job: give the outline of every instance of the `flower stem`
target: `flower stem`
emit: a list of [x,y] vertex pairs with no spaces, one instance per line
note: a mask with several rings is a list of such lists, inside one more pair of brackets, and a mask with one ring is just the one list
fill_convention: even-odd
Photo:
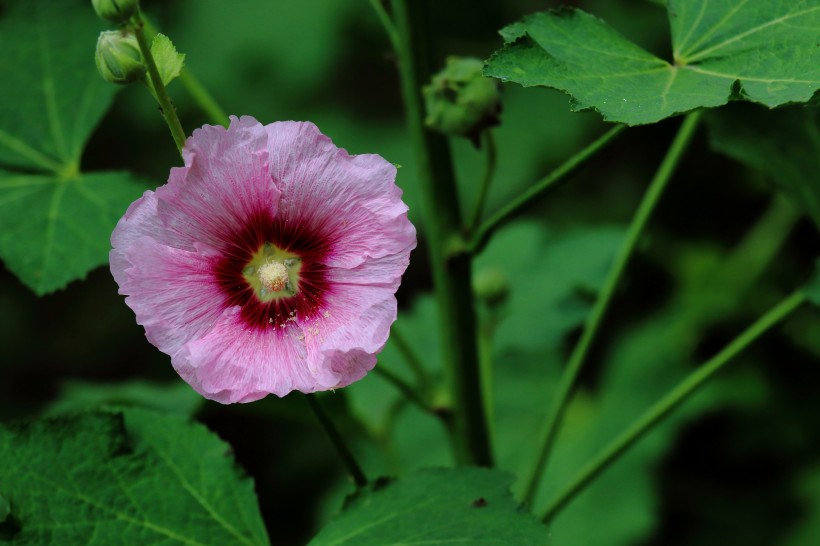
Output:
[[492,318],[488,318],[484,321],[480,321],[478,336],[479,359],[481,372],[481,383],[483,390],[482,394],[487,422],[488,432],[491,447],[495,439],[495,407],[493,387],[494,383],[493,360],[493,338],[495,326],[495,320]]
[[179,76],[179,80],[199,107],[206,113],[212,122],[227,127],[230,122],[227,115],[208,91],[194,75],[187,68],[183,68]]
[[407,400],[415,404],[418,408],[427,413],[434,413],[429,404],[425,401],[424,397],[417,392],[415,388],[399,376],[387,368],[382,363],[373,369],[373,372],[381,376],[399,390]]
[[491,130],[487,129],[484,134],[487,155],[484,175],[482,179],[471,223],[469,224],[471,233],[477,229],[480,223],[491,183],[496,169],[497,157],[497,150],[494,137],[493,136]]
[[363,487],[367,484],[367,480],[363,472],[345,442],[341,435],[332,422],[327,414],[323,409],[317,398],[312,394],[306,394],[305,397],[310,407],[336,449],[340,457],[347,468],[357,487]]
[[716,355],[689,375],[654,405],[611,443],[603,452],[584,467],[574,480],[556,497],[543,514],[542,521],[548,522],[568,503],[601,473],[647,433],[687,399],[737,355],[759,337],[801,305],[806,299],[801,290],[787,297],[750,326]]
[[531,504],[537,491],[564,414],[586,357],[624,270],[650,216],[684,152],[692,138],[700,116],[700,112],[695,112],[688,115],[681,125],[675,138],[647,190],[629,227],[625,240],[620,249],[610,270],[593,308],[586,320],[581,337],[576,344],[561,378],[547,417],[545,431],[540,443],[541,450],[526,481],[526,487],[523,498],[524,504]]
[[582,167],[627,127],[623,125],[616,125],[582,150],[571,157],[548,175],[540,180],[504,207],[482,223],[474,232],[468,248],[473,253],[478,253],[485,247],[491,236],[495,231],[529,205],[545,191],[554,185],[568,178]]
[[459,246],[461,221],[449,145],[445,137],[426,130],[423,124],[421,86],[431,75],[427,47],[430,43],[426,34],[427,0],[393,0],[392,6],[397,28],[399,67],[409,131],[419,166],[419,186],[439,314],[445,367],[454,413],[453,429],[456,461],[462,464],[488,466],[492,464],[486,420],[483,405],[476,337],[476,319],[471,290],[471,257],[465,253],[453,253],[453,247]]
[[[191,97],[209,118],[215,123],[227,127],[229,124],[229,118],[210,93],[186,66],[180,73],[179,78],[180,82],[186,89]],[[157,30],[152,23],[145,15],[141,15],[145,31],[151,38],[157,34]]]
[[163,83],[144,32],[144,23],[139,9],[134,16],[135,25],[133,25],[136,38],[146,64],[149,76],[156,94],[156,98],[160,106],[161,113],[167,124],[180,154],[181,154],[186,138],[185,134],[172,102]]
[[428,394],[431,387],[430,379],[418,355],[407,340],[401,328],[395,322],[391,328],[391,338],[399,352],[401,352],[405,362],[412,371],[416,377],[417,382],[424,393]]
[[371,6],[375,12],[386,33],[394,51],[398,53],[399,47],[399,40],[398,33],[394,24],[381,2],[381,0],[369,0]]

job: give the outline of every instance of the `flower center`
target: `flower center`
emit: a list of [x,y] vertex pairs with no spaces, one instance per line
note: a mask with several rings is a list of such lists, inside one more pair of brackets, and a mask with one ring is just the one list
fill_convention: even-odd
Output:
[[253,256],[242,271],[244,278],[253,289],[258,299],[265,302],[280,298],[285,298],[293,296],[298,292],[299,284],[299,271],[301,267],[301,259],[296,255],[279,248],[271,243],[265,243]]
[[260,266],[258,275],[260,282],[264,288],[270,291],[277,292],[283,290],[289,281],[289,274],[287,269],[284,264],[278,261],[271,260]]

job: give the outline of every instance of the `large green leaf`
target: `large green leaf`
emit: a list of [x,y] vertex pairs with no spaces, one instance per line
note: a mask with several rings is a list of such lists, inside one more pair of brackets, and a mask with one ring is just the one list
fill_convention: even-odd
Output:
[[107,261],[110,234],[118,219],[145,188],[126,173],[113,172],[86,174],[78,172],[83,149],[94,128],[111,103],[117,88],[106,82],[97,74],[93,60],[94,43],[104,23],[96,18],[89,4],[81,1],[13,0],[4,3],[0,19],[0,71],[4,78],[0,91],[0,165],[9,170],[0,170],[0,257],[8,268],[40,296],[58,289]]
[[735,95],[771,107],[791,102],[806,102],[820,86],[820,50],[817,46],[817,30],[820,26],[820,5],[817,0],[794,0],[787,2],[764,0],[717,1],[713,0],[670,0],[667,5],[672,34],[673,60],[669,62],[646,51],[619,34],[600,19],[579,10],[565,9],[534,14],[501,30],[506,45],[488,60],[485,74],[527,86],[543,86],[561,89],[572,96],[576,110],[593,108],[601,112],[605,119],[632,125],[652,123],[673,115],[698,108],[721,106]]
[[378,483],[353,497],[339,517],[324,528],[309,545],[314,546],[377,546],[423,544],[447,544],[540,546],[550,544],[548,530],[514,501],[508,489],[513,477],[501,471],[477,468],[425,469],[388,484]]
[[0,429],[0,495],[8,501],[10,513],[0,528],[0,542],[7,538],[19,546],[52,544],[61,546],[162,544],[210,545],[241,544],[250,546],[269,544],[258,509],[252,483],[232,461],[229,447],[200,425],[178,418],[141,410],[126,410],[118,413],[91,413],[41,420],[25,425]]
[[83,277],[91,269],[107,262],[110,235],[118,219],[125,211],[131,201],[138,197],[145,186],[137,183],[129,173],[119,172],[79,174],[67,179],[49,175],[18,174],[0,171],[0,254],[9,269],[39,295],[62,288],[70,281]]
[[712,113],[706,118],[709,129],[709,137],[712,148],[766,174],[791,197],[794,204],[805,209],[820,228],[820,153],[820,108],[808,106],[793,106],[770,110],[751,105],[738,104]]
[[17,0],[4,2],[0,23],[0,72],[3,76],[3,83],[0,87],[0,164],[31,169],[58,171],[72,165],[76,168],[86,141],[99,120],[108,108],[116,91],[116,87],[106,82],[97,74],[93,60],[96,37],[105,25],[96,17],[88,2],[62,0],[57,2],[49,0]]
[[183,416],[192,416],[203,404],[206,400],[183,381],[176,381],[165,383],[151,382],[140,380],[104,383],[77,381],[69,381],[63,384],[59,397],[47,408],[48,414],[63,414],[112,406],[121,407],[135,407],[154,410],[167,414],[175,414]]

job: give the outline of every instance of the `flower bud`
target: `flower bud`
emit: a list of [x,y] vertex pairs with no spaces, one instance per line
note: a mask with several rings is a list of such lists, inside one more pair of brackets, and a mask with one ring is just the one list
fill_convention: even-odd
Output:
[[475,295],[490,308],[496,308],[503,304],[509,296],[510,289],[507,277],[501,269],[493,267],[477,271],[473,277],[472,285]]
[[498,81],[482,76],[483,62],[477,59],[471,58],[448,57],[445,69],[433,76],[431,83],[423,88],[427,115],[425,121],[429,127],[445,134],[469,137],[477,146],[482,130],[500,124],[499,115],[501,110]]
[[92,0],[92,5],[98,16],[106,20],[116,23],[124,23],[129,19],[137,12],[139,5],[138,0]]
[[105,31],[100,34],[98,41],[95,58],[98,70],[105,80],[113,83],[122,84],[132,83],[142,78],[146,72],[146,67],[136,39],[133,35],[120,31]]

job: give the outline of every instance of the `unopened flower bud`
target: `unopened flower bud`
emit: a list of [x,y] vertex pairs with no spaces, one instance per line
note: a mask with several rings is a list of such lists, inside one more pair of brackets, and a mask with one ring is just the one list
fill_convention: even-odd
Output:
[[122,84],[132,83],[142,78],[146,72],[146,67],[136,39],[133,35],[120,31],[105,31],[100,34],[98,41],[95,58],[98,70],[105,80],[113,83]]
[[494,308],[500,306],[507,300],[510,291],[509,282],[504,272],[498,268],[488,268],[477,271],[474,276],[472,284],[475,295],[489,307]]
[[423,88],[427,115],[425,121],[428,126],[445,134],[469,137],[477,146],[482,130],[500,124],[499,115],[501,110],[498,81],[482,76],[483,62],[477,59],[471,58],[448,57],[446,68],[434,75],[430,84]]
[[92,5],[98,16],[106,20],[116,23],[124,23],[129,19],[137,12],[139,5],[138,0],[92,0]]

